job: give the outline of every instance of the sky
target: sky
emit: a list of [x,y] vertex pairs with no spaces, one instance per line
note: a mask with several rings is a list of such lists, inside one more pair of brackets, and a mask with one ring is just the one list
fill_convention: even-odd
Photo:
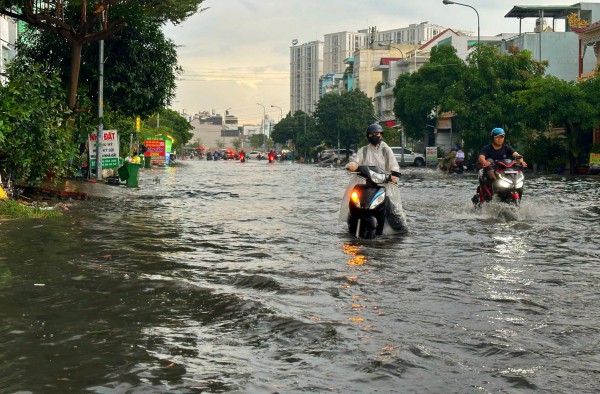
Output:
[[[390,30],[424,22],[477,33],[477,15],[473,9],[458,5],[444,5],[441,0],[205,0],[200,7],[208,9],[191,17],[179,25],[165,27],[164,34],[178,46],[178,61],[184,71],[177,81],[177,92],[170,108],[192,114],[202,111],[213,111],[222,114],[227,110],[238,117],[240,124],[260,124],[263,114],[263,105],[268,116],[276,121],[290,110],[289,52],[292,40],[297,38],[299,45],[316,40],[324,41],[324,34],[346,31],[356,31],[374,26],[379,30]],[[521,0],[460,0],[478,11],[481,37],[520,31],[518,18],[504,18],[514,5],[572,5],[577,1]],[[523,19],[522,32],[534,31],[535,19]],[[559,23],[556,30],[565,30]]]

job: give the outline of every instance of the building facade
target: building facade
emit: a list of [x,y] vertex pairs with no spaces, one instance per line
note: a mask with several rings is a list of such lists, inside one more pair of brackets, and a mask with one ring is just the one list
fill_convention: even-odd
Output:
[[352,57],[354,52],[359,49],[368,46],[368,33],[365,29],[364,31],[354,32],[350,32],[346,31],[342,32],[326,34],[324,36],[324,58],[323,67],[324,73],[333,74],[343,73],[346,67],[345,59]]
[[290,107],[292,114],[299,110],[309,113],[313,113],[320,96],[320,78],[323,73],[323,41],[313,41],[300,45],[295,45],[290,48]]
[[[378,32],[377,37],[378,42],[388,43],[403,44],[421,45],[429,41],[440,34],[442,32],[446,30],[446,28],[442,26],[426,22],[422,22],[418,24],[411,24],[407,27],[400,28]],[[469,31],[456,31],[461,35],[472,35],[473,33]]]
[[2,81],[6,78],[4,74],[8,61],[13,58],[16,54],[14,45],[17,38],[17,23],[3,15],[0,18],[0,81]]
[[[593,71],[596,65],[596,58],[592,50],[580,56],[579,38],[567,21],[570,15],[576,14],[579,20],[591,23],[600,19],[600,3],[589,3],[583,2],[575,4],[560,6],[559,5],[515,6],[504,17],[521,19],[530,18],[536,19],[536,28],[534,32],[524,32],[502,42],[502,51],[507,53],[512,49],[529,50],[537,61],[547,61],[546,75],[554,76],[565,81],[575,81],[581,74]],[[556,31],[557,22],[564,24],[564,31]],[[545,18],[552,19],[552,23],[548,24]]]

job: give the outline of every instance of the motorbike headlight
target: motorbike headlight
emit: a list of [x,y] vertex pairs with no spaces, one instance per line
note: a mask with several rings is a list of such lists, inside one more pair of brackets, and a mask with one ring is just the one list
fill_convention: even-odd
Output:
[[385,193],[382,191],[380,191],[374,198],[371,202],[369,209],[374,209],[385,201]]
[[383,173],[379,173],[371,171],[370,173],[370,177],[372,181],[378,184],[384,183],[386,181],[387,177],[387,175]]
[[511,187],[512,183],[511,181],[505,178],[503,178],[498,180],[498,186],[502,187],[503,188],[507,188]]
[[519,189],[523,187],[524,179],[524,175],[521,173],[519,173],[515,182],[516,186],[516,188],[520,188]]
[[360,208],[360,197],[357,191],[352,191],[351,196],[350,194],[350,199],[355,206],[359,208]]

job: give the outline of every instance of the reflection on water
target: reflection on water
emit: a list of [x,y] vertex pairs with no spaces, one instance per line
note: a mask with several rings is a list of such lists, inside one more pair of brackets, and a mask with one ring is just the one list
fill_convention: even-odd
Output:
[[597,236],[599,185],[597,178],[528,177],[522,206],[517,210],[498,204],[475,209],[470,202],[476,183],[475,175],[446,176],[430,170],[409,168],[402,173],[401,188],[411,232],[405,235],[390,234],[373,241],[355,240],[337,220],[339,203],[349,177],[343,170],[285,163],[188,161],[175,168],[142,172],[139,189],[117,189],[117,198],[73,202],[63,218],[51,221],[27,220],[4,223],[0,228],[0,381],[1,392],[88,392],[107,393],[144,392],[398,392],[448,392],[532,392],[595,392],[598,388],[598,267]]

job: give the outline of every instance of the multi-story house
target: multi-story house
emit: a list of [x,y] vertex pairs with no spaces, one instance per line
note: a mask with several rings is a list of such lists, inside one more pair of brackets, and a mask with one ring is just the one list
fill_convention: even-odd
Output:
[[[528,6],[514,6],[504,17],[521,19],[530,18],[536,18],[536,27],[534,32],[522,32],[502,42],[502,49],[505,53],[514,48],[531,51],[535,59],[541,61],[547,61],[546,75],[550,75],[568,81],[575,81],[580,74],[592,71],[596,65],[596,58],[593,51],[587,51],[584,56],[579,56],[584,53],[580,49],[579,38],[566,21],[571,14],[576,14],[580,20],[592,23],[600,19],[600,3],[588,3],[582,2],[567,6],[546,5]],[[557,31],[557,25],[564,25],[564,31]],[[552,25],[547,25],[546,18],[552,19]]]

